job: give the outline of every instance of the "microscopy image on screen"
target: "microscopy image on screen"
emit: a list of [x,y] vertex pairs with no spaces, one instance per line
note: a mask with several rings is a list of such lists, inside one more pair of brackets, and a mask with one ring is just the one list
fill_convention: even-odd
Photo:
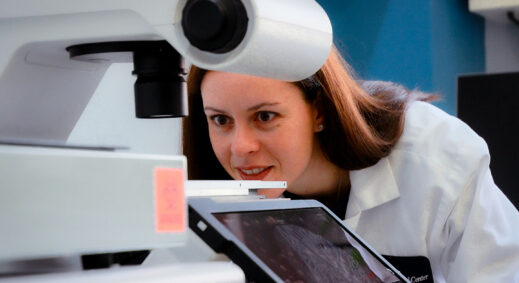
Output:
[[282,210],[275,210],[250,212],[216,213],[212,214],[222,223],[259,258],[282,279],[286,282],[400,282],[397,277],[349,235],[334,219],[321,208],[304,208],[306,209]]

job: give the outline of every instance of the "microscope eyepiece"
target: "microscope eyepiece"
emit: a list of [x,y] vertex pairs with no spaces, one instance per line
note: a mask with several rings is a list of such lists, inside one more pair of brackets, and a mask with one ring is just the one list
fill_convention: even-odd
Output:
[[134,87],[136,118],[157,118],[184,117],[188,115],[187,98],[182,57],[167,41],[124,41],[122,42],[106,42],[83,44],[68,47],[67,49],[71,58],[88,61],[97,61],[116,62],[121,56],[117,55],[123,52],[133,52],[133,57],[134,69],[133,74],[137,76]]
[[187,116],[188,111],[185,87],[185,81],[183,77],[184,71],[182,67],[182,59],[179,53],[166,42],[162,44],[155,46],[150,49],[135,51],[133,55],[134,67],[133,74],[138,76],[134,86],[136,117],[140,118],[157,118],[182,117]]

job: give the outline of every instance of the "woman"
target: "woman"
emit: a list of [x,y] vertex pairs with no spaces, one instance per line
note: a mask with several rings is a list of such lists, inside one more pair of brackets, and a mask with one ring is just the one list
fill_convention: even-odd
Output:
[[202,70],[193,66],[188,77],[190,116],[184,122],[184,153],[188,159],[189,179],[236,179],[287,180],[287,191],[266,191],[268,197],[288,196],[294,198],[311,198],[319,200],[330,208],[363,238],[413,282],[453,282],[519,282],[519,213],[494,184],[489,169],[489,155],[485,142],[462,122],[425,102],[432,100],[434,96],[408,90],[395,84],[379,82],[365,82],[360,85],[353,78],[335,47],[328,59],[318,72],[308,79],[292,83],[244,75]]

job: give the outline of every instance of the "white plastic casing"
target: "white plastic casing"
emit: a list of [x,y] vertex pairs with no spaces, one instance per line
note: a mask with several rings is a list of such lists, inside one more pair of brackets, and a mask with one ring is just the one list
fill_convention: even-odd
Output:
[[185,181],[186,161],[184,156],[149,155],[99,151],[11,146],[0,145],[0,253],[0,261],[45,258],[149,249],[178,246],[185,244],[187,229],[187,205],[182,206],[185,227],[182,231],[158,232],[154,172],[155,168],[183,169]]

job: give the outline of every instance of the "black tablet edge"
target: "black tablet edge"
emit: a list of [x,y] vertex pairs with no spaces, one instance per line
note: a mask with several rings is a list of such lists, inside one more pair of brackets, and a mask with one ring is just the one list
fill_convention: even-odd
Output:
[[[213,214],[216,213],[234,213],[273,210],[316,208],[321,208],[328,214],[351,236],[373,256],[376,258],[400,280],[410,283],[408,279],[372,247],[367,243],[324,205],[316,200],[310,199],[299,200],[277,199],[242,201],[242,200],[234,202],[226,200],[220,202],[216,201],[211,197],[197,197],[188,199],[190,213],[188,218],[191,218],[191,212],[196,213],[198,220],[191,227],[191,219],[189,221],[190,228],[217,252],[223,252],[212,247],[211,242],[216,245],[219,242],[225,242],[232,243],[232,247],[227,244],[227,248],[237,248],[243,255],[240,256],[253,263],[261,272],[266,274],[262,268],[251,258],[251,256],[263,265],[263,268],[271,272],[273,277],[278,279],[279,283],[283,281],[275,273],[244,244],[231,233]],[[205,239],[199,234],[199,230],[196,226],[201,219],[204,223],[212,221],[208,226],[215,235],[209,236],[219,240]],[[203,218],[191,204],[190,201],[195,202],[195,206],[203,206],[197,208],[207,215],[207,219]],[[219,227],[223,233],[219,233],[213,226]],[[231,258],[231,260],[243,268],[238,262]],[[254,203],[254,207],[249,205]],[[243,259],[239,258],[240,262]]]
[[[254,254],[246,246],[243,248],[238,247],[233,239],[227,239],[213,227],[213,225],[203,217],[193,208],[189,204],[188,209],[189,228],[216,252],[225,254],[229,259],[240,267],[243,271],[246,277],[246,282],[283,282],[265,263],[263,268],[259,266],[259,264],[252,259],[249,253]],[[203,224],[208,224],[206,228],[202,231],[198,225],[201,220]],[[270,274],[263,269],[269,270],[272,274]],[[257,258],[258,261],[262,263],[261,259]],[[272,275],[276,277],[275,279]]]

